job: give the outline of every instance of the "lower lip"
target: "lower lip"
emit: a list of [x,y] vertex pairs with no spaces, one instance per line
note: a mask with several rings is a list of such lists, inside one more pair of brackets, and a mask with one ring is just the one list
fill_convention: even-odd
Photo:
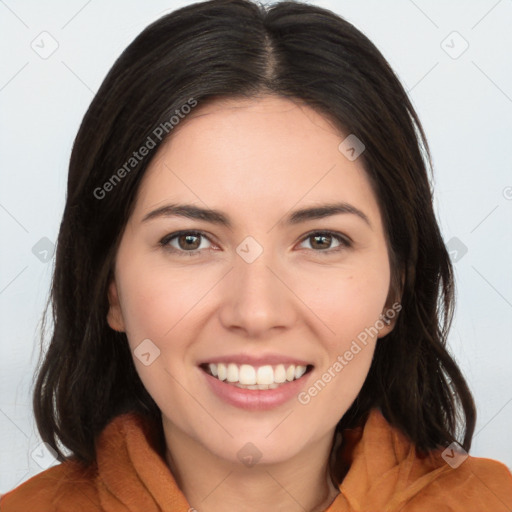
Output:
[[284,404],[297,395],[304,386],[309,377],[313,373],[313,369],[298,379],[293,381],[281,384],[278,388],[265,390],[253,390],[240,388],[220,380],[210,375],[200,368],[200,372],[204,375],[208,384],[214,393],[227,403],[236,407],[248,410],[268,410]]

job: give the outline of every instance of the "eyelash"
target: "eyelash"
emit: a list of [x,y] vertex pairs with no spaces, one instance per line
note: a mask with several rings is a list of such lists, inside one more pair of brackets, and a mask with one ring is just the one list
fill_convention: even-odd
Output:
[[[196,249],[188,251],[177,249],[169,245],[171,241],[183,235],[189,235],[198,236],[206,239],[211,242],[208,236],[203,231],[187,230],[170,233],[160,240],[159,245],[166,251],[182,256],[195,256],[205,249]],[[326,235],[331,237],[340,243],[338,247],[331,249],[320,250],[308,249],[323,255],[329,255],[340,252],[338,251],[352,247],[352,242],[345,236],[339,233],[327,230],[323,231],[313,231],[308,233],[298,242],[301,243],[311,238],[316,235]]]

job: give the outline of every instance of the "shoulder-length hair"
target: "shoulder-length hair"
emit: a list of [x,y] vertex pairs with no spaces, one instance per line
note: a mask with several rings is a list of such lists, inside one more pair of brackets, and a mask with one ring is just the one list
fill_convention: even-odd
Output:
[[[337,430],[360,425],[371,408],[378,406],[387,420],[410,437],[419,452],[428,452],[460,439],[463,447],[469,451],[477,413],[471,393],[457,365],[445,347],[453,314],[454,287],[452,266],[433,211],[430,151],[420,121],[399,79],[373,43],[351,24],[327,9],[295,1],[284,1],[267,8],[247,0],[212,0],[187,6],[158,19],[141,32],[118,58],[104,80],[85,115],[74,142],[70,160],[66,202],[58,238],[52,288],[43,319],[43,326],[51,302],[54,325],[50,342],[36,378],[33,403],[37,426],[43,440],[57,452],[60,461],[70,457],[88,464],[95,460],[95,438],[112,418],[130,410],[161,421],[160,411],[138,377],[125,334],[112,330],[107,323],[108,302],[107,287],[113,275],[114,258],[143,175],[162,142],[172,135],[172,116],[181,117],[191,103],[204,104],[217,98],[246,97],[270,94],[299,100],[332,120],[343,134],[355,134],[365,145],[362,161],[378,200],[385,227],[392,270],[390,298],[400,295],[402,308],[392,332],[378,342],[369,373],[355,401],[337,425]],[[155,145],[145,157],[133,157],[143,145]],[[66,456],[60,445],[72,453]]]

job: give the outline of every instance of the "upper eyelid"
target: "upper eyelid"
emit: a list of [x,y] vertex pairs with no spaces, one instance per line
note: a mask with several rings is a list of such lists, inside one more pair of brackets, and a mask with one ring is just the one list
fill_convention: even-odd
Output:
[[[175,239],[180,236],[188,234],[192,234],[199,235],[209,240],[210,242],[215,243],[215,241],[211,239],[214,238],[213,235],[208,234],[208,233],[201,230],[189,229],[191,230],[178,230],[180,231],[170,233],[161,238],[159,243],[163,243],[165,241],[167,243]],[[188,252],[193,252],[192,250]]]
[[[309,232],[302,236],[298,243],[301,243],[316,234],[325,234],[330,235],[334,238],[337,239],[340,244],[349,247],[353,245],[353,240],[349,236],[342,233],[331,230],[325,229],[327,230],[314,230]],[[329,252],[333,250],[328,250],[322,251],[314,251],[317,252]]]

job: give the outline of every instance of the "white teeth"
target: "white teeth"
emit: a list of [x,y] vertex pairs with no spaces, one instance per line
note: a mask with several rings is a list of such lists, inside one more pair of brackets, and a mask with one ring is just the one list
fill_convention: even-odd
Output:
[[218,373],[217,378],[222,381],[227,379],[226,378],[227,374],[226,367],[224,364],[221,363],[217,365],[217,369]]
[[257,383],[256,374],[254,367],[246,364],[240,365],[239,374],[239,383],[246,385],[254,385]]
[[227,369],[227,381],[230,382],[237,382],[239,375],[238,366],[232,363],[229,363]]
[[274,367],[270,365],[266,365],[256,368],[251,365],[243,364],[239,366],[233,363],[220,363],[218,364],[210,363],[208,367],[212,375],[222,381],[230,382],[241,388],[254,389],[272,389],[285,382],[290,382],[301,377],[305,374],[307,367],[302,365],[290,365],[286,368],[284,364],[279,364]]
[[286,372],[285,368],[283,364],[277,365],[274,371],[274,382],[277,383],[282,383],[286,381]]
[[268,365],[266,365],[258,368],[257,375],[257,384],[262,384],[266,385],[270,384],[274,382],[274,374],[272,366]]
[[294,373],[295,379],[299,379],[306,371],[306,367],[302,366],[296,366],[295,371],[295,375]]

